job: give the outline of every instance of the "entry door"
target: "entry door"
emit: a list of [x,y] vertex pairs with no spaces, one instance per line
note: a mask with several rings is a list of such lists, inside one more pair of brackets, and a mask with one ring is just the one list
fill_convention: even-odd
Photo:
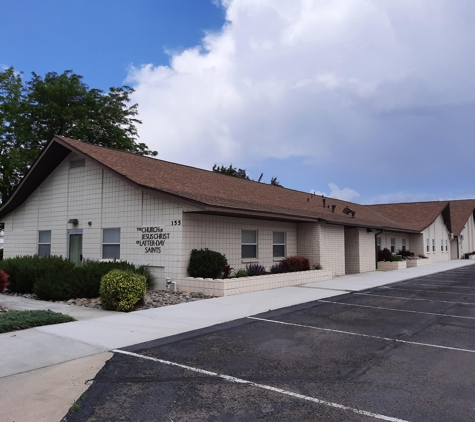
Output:
[[68,245],[69,254],[68,258],[77,265],[80,265],[82,261],[82,230],[69,230],[68,233],[69,240]]

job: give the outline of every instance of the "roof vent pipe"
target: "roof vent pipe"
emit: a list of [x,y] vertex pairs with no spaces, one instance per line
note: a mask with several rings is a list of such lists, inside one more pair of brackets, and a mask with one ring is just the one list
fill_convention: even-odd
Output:
[[336,205],[331,205],[332,210],[333,214],[335,211]]
[[356,217],[355,216],[355,211],[351,211],[352,218]]
[[326,201],[326,199],[322,194],[323,207],[327,206],[325,205]]

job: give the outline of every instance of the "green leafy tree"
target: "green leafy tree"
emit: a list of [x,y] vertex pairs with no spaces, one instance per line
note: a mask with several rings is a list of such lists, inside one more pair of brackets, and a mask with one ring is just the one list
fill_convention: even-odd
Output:
[[[242,169],[234,167],[231,164],[227,167],[223,165],[219,167],[216,163],[211,170],[214,172],[220,173],[239,178],[248,180],[252,180],[248,175],[245,169]],[[270,183],[271,185],[276,186],[283,187],[277,179],[277,177],[272,177]],[[261,183],[264,173],[262,173],[257,181]]]
[[43,77],[33,73],[31,80],[24,82],[21,73],[17,73],[12,67],[0,73],[0,194],[3,203],[10,196],[14,189],[43,148],[56,134],[84,141],[93,144],[139,154],[156,156],[158,152],[149,150],[145,143],[137,143],[138,135],[136,126],[142,122],[136,118],[138,114],[138,104],[130,104],[130,97],[134,90],[129,87],[110,88],[108,93],[98,89],[90,89],[83,81],[83,77],[68,70],[60,74],[53,72],[48,73]]
[[231,163],[229,167],[223,166],[225,165],[219,166],[215,164],[212,169],[212,171],[243,179],[250,180],[249,176],[247,175],[246,170],[233,167]]

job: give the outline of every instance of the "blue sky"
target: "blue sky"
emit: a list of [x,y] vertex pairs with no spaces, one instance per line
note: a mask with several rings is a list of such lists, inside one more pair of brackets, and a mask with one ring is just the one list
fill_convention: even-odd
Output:
[[140,141],[159,151],[159,158],[209,169],[216,163],[242,167],[257,179],[262,171],[266,183],[274,176],[286,187],[320,193],[361,203],[450,199],[475,197],[474,175],[475,89],[475,26],[475,3],[471,0],[331,0],[213,0],[80,0],[0,0],[0,66],[11,66],[28,76],[32,70],[39,74],[70,69],[83,76],[88,86],[104,89],[125,84],[133,86],[143,125],[139,126]]

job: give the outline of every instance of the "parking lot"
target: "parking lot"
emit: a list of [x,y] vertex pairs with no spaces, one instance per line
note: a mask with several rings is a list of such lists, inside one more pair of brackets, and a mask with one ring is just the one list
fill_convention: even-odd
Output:
[[98,374],[86,397],[80,401],[80,410],[67,417],[68,421],[374,421],[475,421],[475,265],[466,267],[359,292],[334,297],[242,319],[228,323],[115,351],[113,357]]

